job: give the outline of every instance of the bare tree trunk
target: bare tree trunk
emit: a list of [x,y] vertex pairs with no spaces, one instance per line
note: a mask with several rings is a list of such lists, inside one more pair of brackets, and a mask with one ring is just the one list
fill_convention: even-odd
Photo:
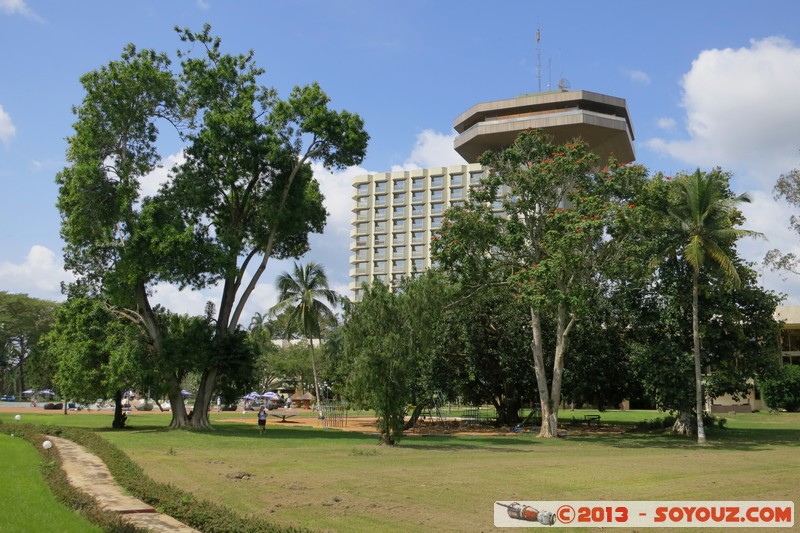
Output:
[[214,386],[218,372],[218,368],[209,368],[204,371],[201,378],[190,423],[191,427],[197,429],[213,429],[210,423],[208,413]]
[[182,395],[180,382],[176,378],[172,377],[170,380],[170,385],[168,391],[168,396],[171,408],[171,421],[169,427],[171,429],[177,429],[189,427],[189,421]]
[[320,391],[319,386],[316,367],[315,358],[315,352],[313,343],[313,339],[309,336],[309,341],[311,349],[312,363],[312,370],[314,379],[316,395],[317,410],[320,417],[322,416],[322,411]]
[[112,428],[117,429],[123,429],[125,426],[126,417],[122,410],[122,403],[123,395],[122,390],[117,390],[114,394],[114,401],[115,405],[114,410],[114,417],[112,423]]
[[695,267],[693,271],[692,302],[693,351],[695,371],[696,403],[697,429],[697,440],[698,444],[706,444],[706,439],[703,421],[703,405],[702,376],[700,352],[699,310],[698,295],[699,291],[699,268]]
[[551,400],[547,383],[546,374],[543,356],[543,349],[541,327],[541,322],[539,314],[532,306],[530,310],[531,316],[532,338],[531,348],[533,353],[534,365],[542,413],[542,421],[539,436],[545,438],[557,437],[557,414],[553,418]]

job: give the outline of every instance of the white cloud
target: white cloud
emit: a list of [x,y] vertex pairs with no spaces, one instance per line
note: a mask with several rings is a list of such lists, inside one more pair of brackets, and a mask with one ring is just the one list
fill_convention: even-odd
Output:
[[0,11],[7,15],[19,14],[26,18],[40,22],[44,22],[42,18],[27,6],[24,0],[0,0]]
[[651,83],[651,79],[648,74],[640,70],[625,69],[623,72],[629,79],[637,83],[648,85]]
[[150,173],[142,178],[140,182],[141,196],[153,196],[157,193],[160,186],[168,181],[169,173],[174,166],[185,162],[185,156],[183,151],[176,154],[168,156],[160,161],[160,165]]
[[196,0],[196,4],[198,8],[204,11],[209,9],[210,7],[210,3],[206,1],[202,0]]
[[417,135],[416,143],[408,159],[401,165],[394,165],[391,170],[395,171],[444,166],[466,164],[465,160],[452,148],[456,133],[446,134],[427,129]]
[[671,130],[675,129],[676,121],[672,118],[667,117],[663,117],[657,120],[657,124],[660,129]]
[[15,135],[16,133],[16,128],[13,123],[10,115],[4,110],[2,105],[0,105],[0,139],[4,144],[8,144]]
[[46,247],[39,245],[33,245],[23,263],[17,264],[6,261],[0,263],[0,288],[8,292],[19,293],[26,293],[33,297],[54,300],[63,300],[60,290],[60,285],[62,281],[68,282],[74,279],[72,275],[64,270],[63,265],[57,258],[56,254]]
[[645,144],[655,151],[669,155],[692,166],[708,167],[721,166],[726,169],[751,174],[764,185],[773,183],[778,175],[796,166],[799,160],[800,138],[800,108],[797,104],[797,91],[800,86],[800,49],[783,37],[769,37],[764,39],[751,41],[750,46],[738,49],[714,49],[701,52],[682,81],[683,91],[682,105],[685,109],[688,139],[682,140],[652,139]]

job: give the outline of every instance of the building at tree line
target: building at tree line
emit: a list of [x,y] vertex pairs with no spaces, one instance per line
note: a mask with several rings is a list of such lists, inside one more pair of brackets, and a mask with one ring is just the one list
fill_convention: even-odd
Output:
[[523,95],[515,98],[476,104],[456,118],[453,125],[457,134],[453,146],[468,164],[360,175],[353,178],[353,191],[350,270],[350,290],[355,301],[361,300],[362,284],[379,280],[387,284],[395,283],[405,276],[414,276],[432,266],[430,250],[431,239],[441,227],[446,209],[470,201],[470,189],[480,182],[487,170],[476,161],[487,150],[499,150],[510,146],[519,133],[527,129],[540,129],[552,136],[554,143],[563,143],[581,137],[604,162],[612,155],[620,162],[627,163],[635,159],[633,144],[634,132],[625,99],[582,90],[560,90]]

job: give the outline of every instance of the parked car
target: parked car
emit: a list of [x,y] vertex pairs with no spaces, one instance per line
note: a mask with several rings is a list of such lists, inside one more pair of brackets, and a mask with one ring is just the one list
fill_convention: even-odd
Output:
[[16,399],[14,395],[5,395],[1,397],[0,396],[0,401],[15,401]]

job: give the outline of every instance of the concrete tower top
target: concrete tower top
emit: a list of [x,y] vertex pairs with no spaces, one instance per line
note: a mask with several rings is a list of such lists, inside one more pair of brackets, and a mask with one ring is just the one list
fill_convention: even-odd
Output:
[[510,146],[519,133],[530,128],[541,129],[553,138],[553,143],[564,143],[580,137],[589,144],[591,150],[605,161],[613,154],[620,163],[629,163],[635,159],[633,144],[634,134],[630,116],[624,99],[587,91],[576,90],[547,92],[524,95],[514,98],[476,104],[455,119],[454,128],[458,134],[454,142],[455,150],[470,163],[474,163],[487,150],[497,151]]

